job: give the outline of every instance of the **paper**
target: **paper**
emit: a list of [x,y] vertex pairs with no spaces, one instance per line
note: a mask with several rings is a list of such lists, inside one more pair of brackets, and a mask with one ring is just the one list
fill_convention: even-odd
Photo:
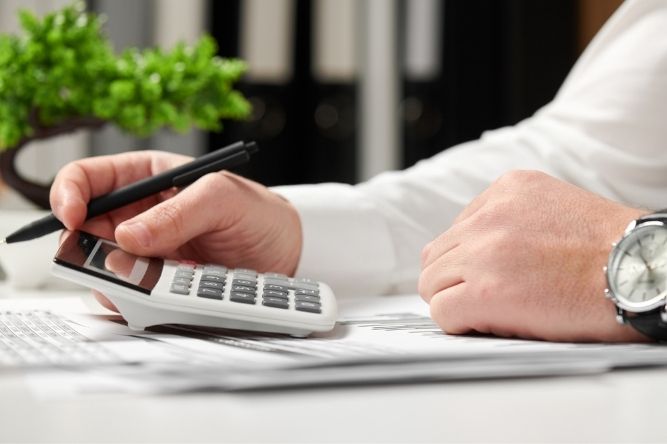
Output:
[[[234,390],[344,384],[402,382],[597,373],[624,367],[667,365],[667,348],[657,345],[628,344],[624,345],[555,343],[484,337],[446,335],[427,317],[427,307],[418,296],[393,296],[340,301],[340,322],[332,332],[303,339],[279,335],[263,335],[218,329],[204,330],[182,326],[164,326],[139,334],[120,324],[118,318],[87,314],[79,307],[74,310],[72,301],[50,302],[48,308],[66,319],[74,329],[114,353],[117,360],[91,365],[71,361],[69,368],[44,367],[25,371],[32,387],[41,396],[60,396],[102,392],[123,393],[159,393],[207,389]],[[43,309],[43,302],[35,300],[31,307],[25,300],[20,308],[10,300],[0,301],[0,310],[20,310]]]

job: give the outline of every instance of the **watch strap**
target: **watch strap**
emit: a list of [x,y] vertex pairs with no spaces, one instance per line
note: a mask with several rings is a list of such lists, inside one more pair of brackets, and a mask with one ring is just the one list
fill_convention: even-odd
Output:
[[667,324],[663,320],[661,314],[663,307],[644,313],[626,314],[626,319],[628,323],[638,331],[651,338],[661,341],[667,341]]
[[667,208],[659,210],[658,210],[640,217],[637,221],[642,222],[654,220],[664,221],[667,217]]

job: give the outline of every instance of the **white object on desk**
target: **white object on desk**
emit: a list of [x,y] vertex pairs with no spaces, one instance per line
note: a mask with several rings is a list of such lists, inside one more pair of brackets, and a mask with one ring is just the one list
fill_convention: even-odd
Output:
[[84,232],[67,232],[54,259],[53,271],[56,275],[102,292],[113,302],[133,330],[140,331],[147,327],[163,324],[181,324],[306,336],[313,332],[324,332],[333,329],[337,315],[337,306],[333,292],[326,284],[302,278],[298,279],[275,273],[258,273],[254,270],[242,269],[230,270],[220,265],[202,265],[165,259],[139,257],[121,250],[117,244]]
[[[74,286],[52,276],[50,271],[53,253],[58,247],[59,232],[50,234],[27,242],[0,245],[0,265],[5,273],[5,281],[12,287],[18,289],[38,288],[48,286],[52,288],[62,288],[65,283],[67,289]],[[3,238],[17,229],[48,214],[45,210],[16,210],[0,209],[0,238]]]

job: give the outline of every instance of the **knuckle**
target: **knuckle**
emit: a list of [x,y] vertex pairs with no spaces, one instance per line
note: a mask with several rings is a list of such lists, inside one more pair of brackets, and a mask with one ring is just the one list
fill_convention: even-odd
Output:
[[182,231],[184,226],[183,212],[180,206],[176,203],[171,201],[155,208],[156,210],[155,217],[159,226],[168,226],[177,231]]
[[431,284],[431,280],[429,277],[427,272],[423,271],[420,274],[418,281],[418,292],[422,298],[424,300],[428,303],[433,298],[433,293]]
[[430,242],[424,246],[421,251],[421,256],[420,254],[421,260],[422,268],[424,267],[428,260],[432,249],[432,242]]
[[503,174],[497,181],[498,184],[507,187],[511,187],[518,186],[533,182],[541,179],[546,175],[540,171],[532,170],[512,170]]
[[434,297],[429,306],[430,315],[434,322],[447,334],[460,334],[465,332],[463,325],[462,318],[459,311],[456,307],[456,304],[452,304],[450,299],[443,296],[441,297]]

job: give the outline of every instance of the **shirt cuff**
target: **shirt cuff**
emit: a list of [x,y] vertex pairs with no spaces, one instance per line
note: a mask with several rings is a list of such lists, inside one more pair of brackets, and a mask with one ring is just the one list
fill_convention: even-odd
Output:
[[272,187],[272,190],[292,203],[299,213],[302,227],[303,243],[300,259],[296,275],[319,280],[331,286],[337,297],[352,295],[376,295],[387,291],[391,283],[390,276],[396,265],[395,251],[387,224],[373,203],[353,186],[339,183],[323,183],[325,184]]

